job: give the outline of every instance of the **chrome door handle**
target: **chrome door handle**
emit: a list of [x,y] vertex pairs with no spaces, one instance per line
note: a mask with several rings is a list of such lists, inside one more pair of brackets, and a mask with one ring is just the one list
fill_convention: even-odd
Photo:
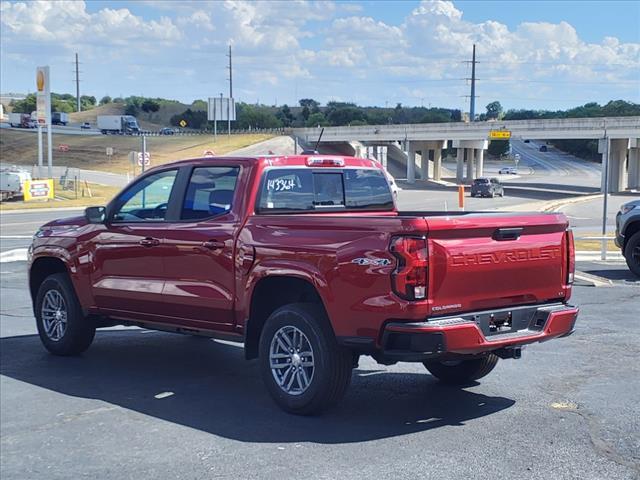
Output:
[[222,242],[214,240],[207,240],[209,241],[205,241],[202,243],[202,247],[212,250],[222,249],[226,245]]
[[156,246],[160,244],[159,240],[155,238],[148,237],[139,241],[139,244],[143,246],[148,247]]

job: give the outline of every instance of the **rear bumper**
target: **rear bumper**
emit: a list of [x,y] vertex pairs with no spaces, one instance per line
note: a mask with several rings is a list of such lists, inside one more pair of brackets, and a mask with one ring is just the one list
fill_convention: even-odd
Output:
[[573,331],[576,319],[579,311],[577,307],[564,304],[555,304],[539,307],[521,307],[509,309],[475,312],[458,316],[432,319],[428,321],[407,323],[401,322],[391,322],[386,325],[382,337],[382,353],[385,358],[401,361],[420,361],[427,358],[449,354],[475,354],[539,342],[570,335]]

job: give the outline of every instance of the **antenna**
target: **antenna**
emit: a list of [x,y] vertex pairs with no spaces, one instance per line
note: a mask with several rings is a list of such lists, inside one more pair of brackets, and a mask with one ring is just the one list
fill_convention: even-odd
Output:
[[315,151],[317,151],[318,147],[322,137],[324,131],[324,127],[322,127],[319,137],[314,148]]

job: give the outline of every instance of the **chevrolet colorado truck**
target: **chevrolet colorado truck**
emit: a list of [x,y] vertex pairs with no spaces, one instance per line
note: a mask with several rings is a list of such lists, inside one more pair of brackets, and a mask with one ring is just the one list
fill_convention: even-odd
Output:
[[369,355],[382,364],[419,361],[440,381],[463,385],[487,375],[501,358],[519,358],[522,346],[572,334],[579,309],[569,304],[574,272],[573,236],[562,213],[399,212],[382,169],[372,160],[340,156],[304,155],[249,158],[207,158],[186,160],[153,168],[133,181],[105,207],[87,207],[84,216],[53,221],[38,229],[29,251],[29,284],[39,336],[53,355],[81,354],[92,342],[97,327],[125,325],[243,342],[246,359],[257,359],[267,389],[279,407],[296,414],[317,414],[337,402],[344,395],[360,355]]

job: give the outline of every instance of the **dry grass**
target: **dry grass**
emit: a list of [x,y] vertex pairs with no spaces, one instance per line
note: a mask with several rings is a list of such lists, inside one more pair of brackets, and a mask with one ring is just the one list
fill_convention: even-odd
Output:
[[[600,251],[602,243],[601,240],[581,240],[577,237],[598,237],[602,236],[601,232],[578,232],[580,233],[574,231],[575,241],[575,247],[576,251]],[[607,251],[614,252],[619,252],[620,249],[615,245],[613,237],[609,240],[607,240]],[[607,236],[611,236],[612,232],[609,232]]]
[[26,202],[21,200],[13,200],[0,203],[0,211],[23,209],[51,208],[74,207],[81,207],[97,205],[106,205],[121,189],[121,188],[88,183],[88,189],[84,182],[79,187],[77,191],[73,190],[56,190],[55,193],[56,198],[54,200],[42,201],[44,200]]
[[[104,135],[69,135],[53,133],[53,164],[58,166],[123,173],[133,171],[128,156],[130,151],[140,151],[142,138],[134,136]],[[213,150],[218,156],[271,138],[273,135],[259,134],[250,135],[219,135],[215,143],[212,135],[174,136],[147,137],[147,149],[151,154],[152,166],[186,158],[201,157],[205,150]],[[37,137],[34,132],[0,129],[0,159],[3,163],[32,166],[37,163]],[[106,154],[106,147],[113,147],[114,154],[110,162]],[[60,152],[57,147],[62,144],[69,145],[69,152]]]

